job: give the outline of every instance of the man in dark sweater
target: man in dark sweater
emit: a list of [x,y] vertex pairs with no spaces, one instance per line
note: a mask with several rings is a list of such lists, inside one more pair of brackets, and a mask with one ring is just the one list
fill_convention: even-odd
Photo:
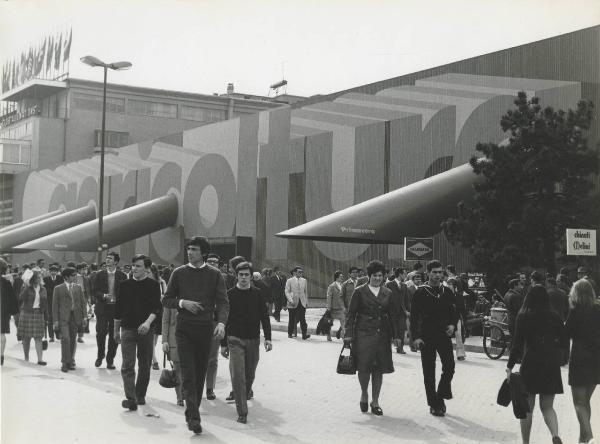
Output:
[[237,285],[228,291],[230,311],[226,327],[226,336],[221,343],[221,354],[226,358],[230,359],[230,372],[238,417],[237,421],[246,424],[248,415],[247,399],[251,398],[252,387],[259,359],[260,329],[261,324],[264,332],[264,345],[267,352],[272,349],[270,319],[261,291],[251,284],[253,271],[250,262],[242,262],[236,266]]
[[[146,393],[150,377],[154,335],[152,323],[161,311],[161,295],[159,283],[147,277],[144,261],[147,256],[139,254],[133,257],[132,261],[133,267],[131,279],[121,282],[119,293],[115,304],[114,327],[114,337],[117,344],[121,343],[122,359],[121,371],[126,399],[122,401],[122,407],[133,411],[137,409],[137,405],[144,405]],[[137,381],[135,371],[136,353],[138,362],[138,370]]]
[[[197,434],[202,432],[199,408],[203,391],[212,337],[224,338],[229,306],[224,279],[220,271],[204,262],[203,255],[209,253],[210,245],[205,237],[195,236],[188,242],[186,247],[189,263],[174,270],[169,281],[163,301],[164,308],[178,308],[178,320],[175,334],[182,373],[182,390],[186,405],[185,415],[189,430]],[[212,325],[216,321],[216,326]]]
[[[435,416],[444,416],[446,409],[444,399],[452,399],[451,382],[454,373],[455,365],[451,337],[456,329],[457,319],[456,301],[453,292],[442,284],[443,270],[441,263],[434,259],[427,266],[429,281],[416,289],[412,302],[410,316],[410,324],[411,336],[414,346],[420,349],[426,395],[431,414]],[[436,354],[439,354],[442,364],[442,372],[437,391],[435,387],[435,376]]]

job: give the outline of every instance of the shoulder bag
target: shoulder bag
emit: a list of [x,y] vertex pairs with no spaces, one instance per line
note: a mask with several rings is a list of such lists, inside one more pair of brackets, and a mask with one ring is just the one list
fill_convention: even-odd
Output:
[[[339,374],[354,375],[356,372],[356,365],[354,359],[352,351],[352,346],[345,342],[343,346],[338,359],[337,368],[337,373]],[[345,350],[348,350],[347,354],[344,354]]]

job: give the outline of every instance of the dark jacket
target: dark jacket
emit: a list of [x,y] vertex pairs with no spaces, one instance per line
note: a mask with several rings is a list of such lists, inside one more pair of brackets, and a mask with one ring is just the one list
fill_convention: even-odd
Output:
[[522,306],[524,299],[524,294],[520,291],[513,289],[509,289],[504,296],[504,302],[508,311],[508,328],[512,337],[514,335],[514,331],[516,318],[518,313]]
[[426,284],[417,288],[412,300],[410,319],[410,330],[412,340],[422,339],[426,342],[430,339],[442,337],[446,337],[446,330],[448,325],[452,325],[456,328],[458,318],[454,293],[449,288],[442,285],[436,288],[430,286]]
[[395,338],[395,326],[393,320],[396,315],[398,308],[395,304],[390,290],[384,286],[381,286],[379,295],[376,298],[371,292],[368,285],[363,285],[356,288],[351,299],[347,315],[345,330],[345,338],[352,339],[358,335],[375,335],[382,332],[387,332],[390,337]]
[[274,303],[279,304],[285,306],[286,302],[285,289],[286,280],[288,280],[280,274],[274,273],[270,278],[271,295]]
[[[103,296],[109,292],[108,281],[108,273],[106,270],[102,270],[97,272],[92,283],[93,302],[95,306],[94,310],[97,317],[101,316],[114,317],[114,308],[115,304],[107,304]],[[115,272],[114,292],[116,297],[118,297],[119,287],[120,283],[128,279],[126,274],[117,269]]]
[[52,305],[54,289],[55,287],[64,283],[64,280],[62,276],[57,274],[55,280],[52,280],[51,276],[48,276],[43,278],[44,286],[46,288],[46,292],[49,300],[49,305],[51,306]]
[[398,332],[406,330],[406,325],[407,313],[410,312],[410,298],[407,285],[402,282],[399,287],[396,279],[386,282],[385,286],[390,290],[396,307],[398,307],[394,321],[396,323],[395,330]]
[[[19,307],[20,311],[23,311],[28,313],[33,312],[33,306],[35,299],[35,291],[32,287],[28,286],[24,286],[19,297]],[[40,312],[44,315],[44,319],[48,320],[48,311],[49,309],[47,295],[45,288],[42,285],[40,288],[40,298],[39,305]]]
[[566,321],[569,310],[569,299],[568,294],[558,287],[556,286],[550,286],[546,289],[550,298],[550,304],[553,310],[558,313],[563,322]]

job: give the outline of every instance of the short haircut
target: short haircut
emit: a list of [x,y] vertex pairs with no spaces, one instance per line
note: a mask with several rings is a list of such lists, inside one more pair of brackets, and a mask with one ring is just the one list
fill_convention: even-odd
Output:
[[195,236],[186,242],[186,249],[190,246],[195,246],[199,247],[202,253],[206,254],[210,252],[210,244],[207,238],[203,236]]
[[334,273],[334,280],[337,280],[340,275],[342,275],[342,271],[338,270],[337,269]]
[[516,287],[516,286],[520,284],[520,280],[518,279],[511,279],[509,282],[509,288],[512,289]]
[[293,274],[293,273],[298,271],[301,270],[303,271],[303,268],[301,266],[297,266],[293,268],[293,269],[289,272]]
[[52,265],[49,267],[49,271],[58,271],[59,269],[56,265]]
[[249,270],[251,277],[253,274],[253,268],[251,263],[247,261],[241,261],[243,262],[239,262],[235,267],[236,276],[241,270]]
[[113,251],[111,251],[107,253],[107,257],[110,256],[112,257],[115,263],[118,263],[120,260],[120,255],[117,253]]
[[369,277],[378,272],[385,273],[385,266],[381,261],[377,260],[373,260],[368,263],[367,268],[367,274]]
[[220,262],[221,259],[219,255],[215,253],[209,253],[206,259],[215,259]]
[[359,268],[355,266],[351,266],[349,269],[348,273],[350,274],[351,273],[355,271],[358,272],[360,269]]
[[394,273],[395,277],[399,277],[400,275],[405,273],[405,268],[401,267],[397,267],[395,268],[394,269]]
[[36,262],[36,263],[38,266],[43,262],[46,260],[42,258],[39,258]]
[[423,268],[423,265],[419,262],[417,262],[417,263],[413,265],[413,270],[419,270]]
[[65,267],[67,268],[63,269],[61,275],[62,273],[63,278],[67,279],[68,278],[74,275],[76,275],[76,271],[74,268],[70,267]]
[[151,268],[151,267],[153,263],[151,258],[146,256],[144,259],[144,265],[146,269]]
[[147,256],[143,254],[137,254],[133,256],[131,262],[132,264],[136,262],[142,260],[144,263],[145,268],[146,266],[146,260]]
[[456,274],[456,269],[454,265],[447,265],[446,268],[446,270],[454,274]]
[[96,263],[92,263],[90,267],[91,271],[97,271],[98,269],[98,265]]
[[230,259],[229,264],[231,268],[235,271],[238,264],[239,264],[242,262],[246,262],[246,260],[243,256],[237,255],[239,256],[234,256],[234,257]]
[[434,259],[427,264],[427,271],[430,272],[435,268],[441,268],[442,266],[441,262],[438,260]]
[[543,282],[545,277],[544,276],[542,273],[536,270],[530,274],[530,279],[534,282],[538,283],[542,283]]

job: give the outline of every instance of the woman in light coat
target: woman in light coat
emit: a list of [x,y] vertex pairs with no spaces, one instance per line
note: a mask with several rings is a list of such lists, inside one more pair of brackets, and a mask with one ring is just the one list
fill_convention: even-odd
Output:
[[[327,299],[326,308],[329,312],[332,320],[338,319],[340,322],[340,337],[344,338],[344,328],[346,320],[346,311],[343,303],[341,289],[341,285],[344,279],[342,272],[338,270],[334,274],[334,281],[328,286],[327,293]],[[327,341],[332,341],[331,334],[331,330],[328,330]]]

